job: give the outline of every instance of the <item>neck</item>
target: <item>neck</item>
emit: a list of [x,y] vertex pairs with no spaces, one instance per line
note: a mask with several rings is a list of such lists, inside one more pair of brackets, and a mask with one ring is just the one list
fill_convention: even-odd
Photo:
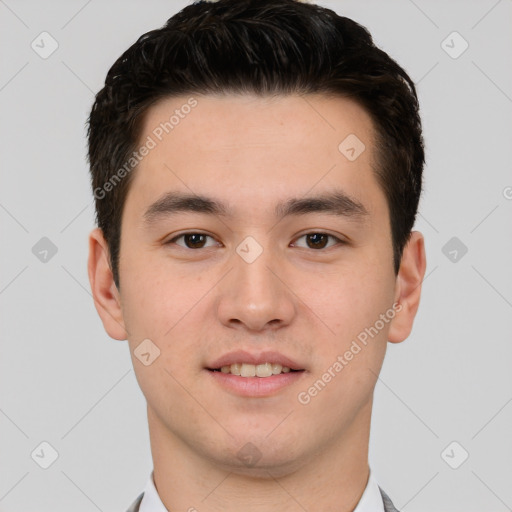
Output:
[[284,512],[303,512],[307,510],[321,510],[327,512],[352,512],[361,498],[369,478],[368,455],[369,434],[372,404],[370,400],[359,412],[352,422],[332,444],[315,451],[314,455],[294,462],[288,467],[268,467],[242,471],[235,467],[223,467],[220,463],[206,457],[168,430],[148,406],[148,415],[155,485],[161,500],[168,510],[176,510],[208,512],[232,512],[242,510],[246,512],[268,512],[278,510]]

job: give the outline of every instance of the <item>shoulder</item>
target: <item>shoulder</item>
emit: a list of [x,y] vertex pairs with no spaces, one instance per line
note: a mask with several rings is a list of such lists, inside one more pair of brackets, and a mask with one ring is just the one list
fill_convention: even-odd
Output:
[[379,489],[381,493],[383,499],[384,507],[385,512],[399,512],[395,507],[388,495],[379,487]]

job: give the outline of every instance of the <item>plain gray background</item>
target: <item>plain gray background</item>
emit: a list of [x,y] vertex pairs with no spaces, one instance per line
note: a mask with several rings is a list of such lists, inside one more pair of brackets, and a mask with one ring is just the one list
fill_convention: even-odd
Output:
[[[0,288],[2,350],[0,360],[0,512],[124,511],[142,489],[152,468],[143,396],[136,383],[126,343],[108,339],[93,306],[86,270],[88,233],[95,225],[86,159],[85,119],[112,63],[140,34],[160,26],[188,1],[28,1],[0,0],[0,147],[1,169],[0,208],[1,233]],[[390,345],[375,395],[370,462],[376,478],[401,511],[512,511],[512,324],[512,171],[512,0],[449,1],[404,0],[382,1],[324,1],[320,3],[369,27],[377,43],[403,66],[418,85],[427,151],[424,194],[416,227],[426,238],[428,264],[421,305],[411,337],[402,344]],[[34,40],[39,52],[52,49],[46,30],[58,44],[57,50],[45,59],[30,46]],[[52,455],[44,441],[55,449],[59,457],[47,470],[39,466]]]

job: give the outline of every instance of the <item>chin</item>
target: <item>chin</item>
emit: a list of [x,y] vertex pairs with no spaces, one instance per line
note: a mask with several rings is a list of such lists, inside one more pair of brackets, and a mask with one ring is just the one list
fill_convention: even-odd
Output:
[[265,437],[260,431],[257,436],[239,436],[235,439],[230,438],[229,445],[218,451],[219,444],[216,444],[216,453],[210,455],[217,465],[229,472],[250,477],[266,479],[288,475],[293,473],[305,464],[306,455],[302,453],[301,446],[289,437],[272,435]]

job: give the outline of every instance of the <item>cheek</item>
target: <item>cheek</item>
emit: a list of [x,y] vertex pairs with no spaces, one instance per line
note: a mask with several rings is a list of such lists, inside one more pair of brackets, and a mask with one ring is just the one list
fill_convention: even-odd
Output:
[[162,314],[166,307],[167,298],[163,292],[166,288],[159,283],[155,283],[146,275],[141,272],[124,273],[127,278],[122,283],[121,295],[123,315],[128,332],[128,336],[131,341],[135,342],[140,338],[158,339],[162,334],[167,319]]
[[302,394],[297,397],[299,404],[308,406],[304,411],[312,417],[322,414],[336,422],[346,422],[348,417],[357,413],[358,405],[370,400],[385,355],[387,343],[387,334],[394,311],[382,320],[380,315],[386,315],[392,306],[393,295],[388,276],[375,267],[375,272],[369,270],[365,264],[363,272],[351,267],[350,273],[341,272],[317,282],[310,296],[310,307],[329,329],[315,342],[314,361],[311,377],[300,390]]
[[193,354],[201,340],[205,331],[211,326],[211,310],[212,306],[208,292],[212,287],[212,279],[206,277],[199,272],[186,272],[179,266],[170,266],[165,260],[154,258],[152,261],[150,253],[138,258],[132,256],[131,261],[126,260],[121,293],[123,315],[128,332],[128,337],[132,350],[144,339],[148,338],[154,341],[162,352],[159,362],[167,368],[180,369],[179,361],[185,361]]
[[[133,363],[138,382],[149,403],[158,404],[157,409],[163,411],[178,399],[188,404],[187,397],[179,383],[186,383],[185,387],[190,389],[192,370],[199,370],[199,364],[197,360],[204,327],[202,319],[206,318],[204,308],[208,306],[208,302],[199,300],[207,293],[202,289],[204,280],[184,279],[178,276],[162,274],[165,270],[146,264],[137,269],[133,267],[129,282],[126,279],[122,291],[123,313],[128,331],[128,339]],[[137,358],[138,348],[145,339],[151,340],[159,350],[158,355],[150,365],[146,366]],[[173,401],[168,401],[165,397],[173,397]]]
[[[391,306],[393,301],[394,285],[393,277],[390,272],[385,272],[381,261],[374,264],[363,263],[360,267],[351,266],[326,275],[317,275],[313,285],[304,286],[300,295],[315,316],[322,320],[326,330],[332,340],[336,340],[337,348],[341,348],[352,340],[356,338],[359,333],[372,326]],[[381,325],[380,330],[387,332],[387,322],[384,330]]]
[[125,322],[132,337],[138,335],[160,337],[171,326],[174,319],[178,315],[182,300],[189,288],[181,285],[179,276],[175,270],[171,272],[165,262],[150,251],[138,251],[128,240],[122,249],[124,252],[119,267],[121,286],[121,298]]

